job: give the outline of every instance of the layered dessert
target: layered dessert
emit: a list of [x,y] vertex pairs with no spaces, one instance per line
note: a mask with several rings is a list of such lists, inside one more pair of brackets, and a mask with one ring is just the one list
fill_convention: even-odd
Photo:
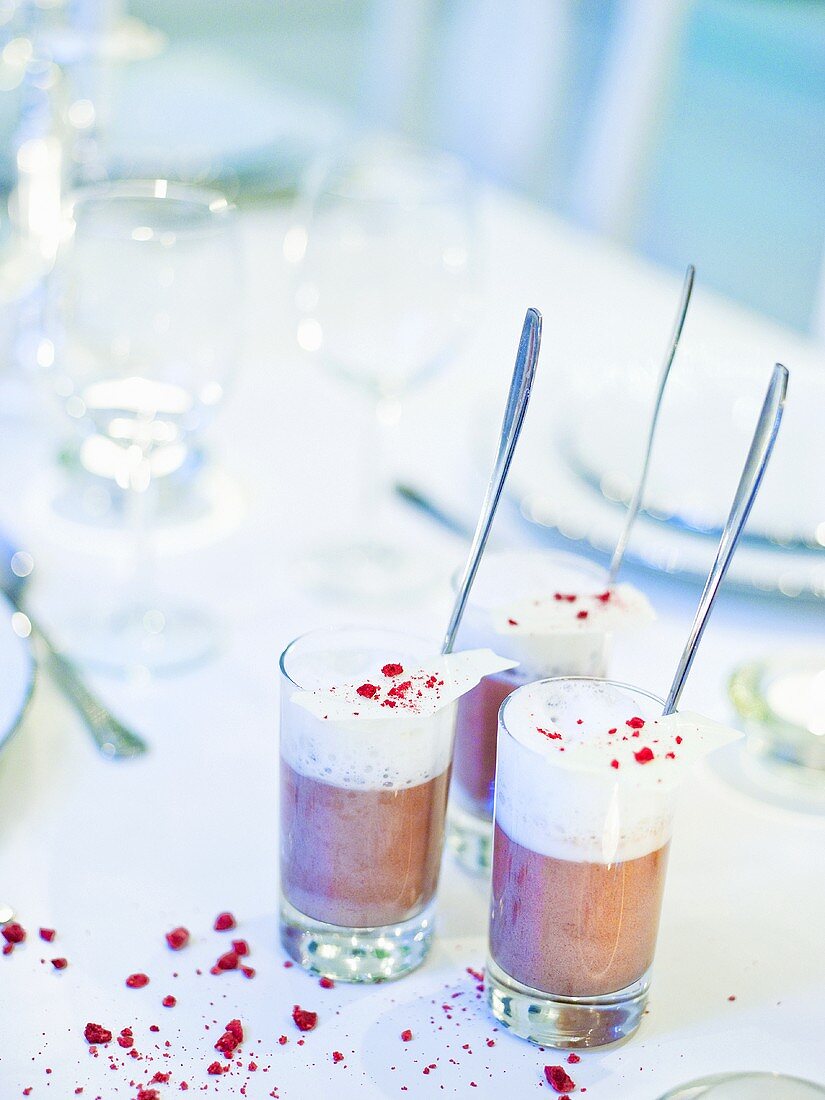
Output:
[[604,676],[612,633],[646,624],[654,617],[645,596],[629,585],[606,586],[606,571],[585,559],[559,552],[528,551],[491,554],[482,563],[459,637],[459,646],[488,646],[518,662],[514,669],[489,676],[459,701],[451,792],[454,828],[460,819],[472,829],[473,821],[489,834],[495,781],[498,711],[503,701],[516,687],[545,677],[564,675]]
[[363,646],[345,651],[317,649],[291,662],[282,705],[281,744],[281,887],[288,904],[306,917],[333,926],[364,929],[395,925],[415,917],[431,902],[436,890],[441,857],[457,698],[486,673],[500,670],[509,663],[488,652],[422,659],[422,653],[401,647],[377,648],[366,639]]
[[489,953],[496,966],[518,985],[559,998],[599,998],[641,983],[653,962],[673,818],[674,794],[689,761],[735,735],[694,715],[661,716],[662,702],[642,691],[602,680],[570,678],[533,683],[512,694],[502,710],[497,781]]

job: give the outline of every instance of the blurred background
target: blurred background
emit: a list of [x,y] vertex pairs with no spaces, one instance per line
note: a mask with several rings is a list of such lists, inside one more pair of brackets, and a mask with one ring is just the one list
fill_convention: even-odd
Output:
[[[86,148],[74,151],[85,173],[200,175],[232,180],[243,199],[294,187],[296,169],[325,141],[333,141],[354,126],[379,126],[455,152],[485,176],[676,270],[694,261],[706,284],[803,332],[825,334],[825,202],[825,6],[817,0],[513,0],[504,6],[492,0],[236,0],[113,0],[106,4],[84,0],[4,0],[7,37],[2,75],[3,175],[8,185],[21,132],[18,96],[30,99],[24,134],[46,124],[32,117],[38,74],[19,72],[30,34],[36,55],[61,62],[67,103],[61,122],[75,129]],[[104,70],[89,57],[97,34],[110,36]]]

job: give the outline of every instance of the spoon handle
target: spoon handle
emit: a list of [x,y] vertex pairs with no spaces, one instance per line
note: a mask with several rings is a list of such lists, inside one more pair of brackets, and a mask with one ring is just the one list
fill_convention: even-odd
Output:
[[57,650],[46,632],[22,605],[17,593],[5,586],[4,591],[17,610],[27,617],[33,636],[37,639],[45,656],[44,663],[58,688],[83,721],[98,749],[105,755],[113,759],[139,756],[149,751],[145,741],[121,723],[104,705],[86,684],[72,661]]
[[83,721],[100,752],[111,758],[133,757],[144,754],[148,747],[145,741],[121,723],[88,687],[71,661],[55,649],[44,635],[38,634],[46,653],[46,666],[61,692]]
[[783,412],[789,374],[782,364],[776,363],[729,516],[722,534],[714,563],[707,578],[694,621],[662,713],[667,716],[676,709],[711,610],[762,481],[777,435]]
[[501,430],[497,457],[487,489],[466,565],[459,585],[455,602],[440,651],[444,654],[452,652],[458,628],[487,540],[523,423],[535,374],[541,342],[542,317],[538,310],[530,307],[526,314],[519,345],[517,357]]
[[692,294],[695,275],[694,265],[687,265],[678,312],[666,355],[661,368],[659,383],[649,428],[643,462],[638,481],[628,508],[626,519],[611,560],[608,571],[608,587],[615,583],[629,540],[632,529],[641,507],[648,474],[652,450],[662,399],[681,336]]

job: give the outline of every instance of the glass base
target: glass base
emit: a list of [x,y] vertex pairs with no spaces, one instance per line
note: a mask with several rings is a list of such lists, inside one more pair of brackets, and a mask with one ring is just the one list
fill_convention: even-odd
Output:
[[343,601],[378,604],[388,600],[414,597],[429,590],[435,585],[437,577],[427,556],[412,554],[400,546],[377,540],[345,543],[334,542],[321,549],[311,550],[302,555],[296,563],[296,569],[305,588],[322,597]]
[[494,1017],[506,1028],[515,1034],[536,1044],[561,1048],[585,1048],[607,1045],[627,1038],[638,1029],[647,1001],[650,981],[649,971],[632,985],[613,993],[595,997],[569,998],[554,996],[522,985],[506,973],[488,956],[486,981],[488,1005]]
[[814,1100],[825,1096],[825,1088],[810,1081],[771,1072],[748,1072],[744,1073],[724,1073],[698,1079],[667,1092],[660,1100],[736,1100],[780,1100]]
[[76,622],[67,639],[67,651],[84,665],[105,672],[129,675],[141,671],[157,674],[170,674],[197,666],[213,655],[217,649],[218,631],[214,620],[201,611],[179,606],[169,606],[164,601],[163,610],[147,610],[143,607],[133,606],[99,619]]
[[459,865],[472,874],[480,876],[489,874],[492,866],[492,852],[493,830],[492,821],[473,814],[457,806],[450,804],[448,812],[447,827],[447,846]]
[[372,928],[349,928],[317,921],[301,913],[282,898],[280,913],[280,937],[282,945],[292,959],[310,972],[339,981],[362,983],[377,983],[402,977],[420,966],[428,955],[433,940],[435,903],[431,903],[414,918],[394,925]]

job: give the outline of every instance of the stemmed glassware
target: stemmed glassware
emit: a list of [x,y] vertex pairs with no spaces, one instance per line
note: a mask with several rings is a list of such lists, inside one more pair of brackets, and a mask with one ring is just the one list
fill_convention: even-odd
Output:
[[214,625],[202,611],[177,605],[158,594],[154,584],[149,523],[155,478],[179,467],[221,400],[240,351],[240,260],[234,209],[221,194],[161,179],[103,184],[75,192],[67,202],[65,227],[49,287],[46,318],[52,386],[68,416],[82,429],[81,461],[91,467],[102,460],[127,494],[134,547],[134,575],[125,605],[82,627],[76,652],[93,664],[122,670],[140,666],[156,671],[189,665],[204,657],[215,643]]
[[385,531],[383,506],[388,496],[389,470],[382,436],[399,421],[400,400],[419,380],[436,371],[454,356],[467,332],[475,302],[477,277],[472,187],[461,164],[443,154],[429,154],[401,142],[371,138],[357,143],[345,155],[317,167],[307,185],[304,207],[285,240],[285,258],[295,266],[296,339],[300,349],[361,390],[367,414],[356,435],[363,458],[354,528],[345,542],[334,542],[304,558],[312,586],[334,594],[376,598],[415,588],[420,581],[420,568]]

